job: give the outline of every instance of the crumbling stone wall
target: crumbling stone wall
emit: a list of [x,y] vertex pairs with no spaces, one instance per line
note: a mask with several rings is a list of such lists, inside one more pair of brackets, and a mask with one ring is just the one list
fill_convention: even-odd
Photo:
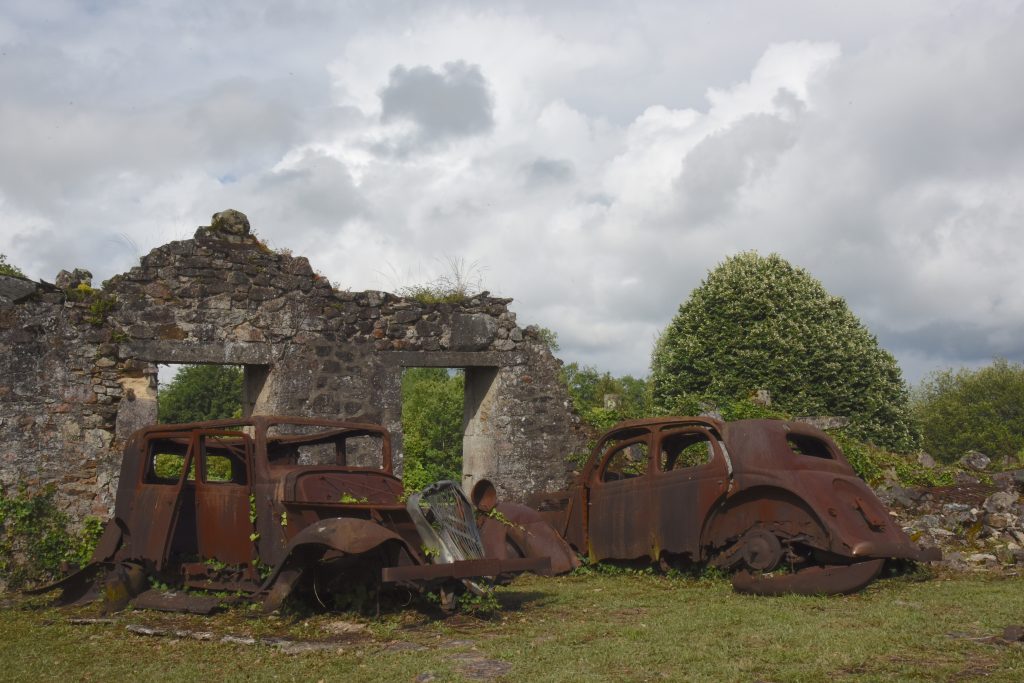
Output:
[[33,489],[50,483],[56,486],[70,511],[77,516],[106,514],[108,500],[97,493],[109,490],[109,448],[113,439],[120,388],[115,368],[116,347],[111,344],[110,330],[89,323],[90,305],[52,286],[41,285],[17,278],[0,276],[0,482],[6,487],[26,486]]
[[565,483],[567,456],[583,449],[584,438],[565,389],[558,378],[559,364],[533,328],[519,328],[506,300],[483,293],[461,303],[428,304],[378,291],[340,291],[311,269],[308,259],[270,250],[251,234],[245,215],[230,210],[214,216],[211,226],[200,228],[191,240],[173,242],[152,250],[138,266],[93,290],[85,272],[64,273],[58,287],[5,277],[0,289],[0,484],[55,485],[73,515],[105,514],[113,499],[122,443],[133,430],[156,419],[156,363],[220,363],[246,366],[247,409],[259,413],[332,417],[382,423],[396,434],[396,462],[401,463],[401,370],[407,366],[466,367],[467,376],[465,485],[485,476],[494,480],[503,496],[514,499]]

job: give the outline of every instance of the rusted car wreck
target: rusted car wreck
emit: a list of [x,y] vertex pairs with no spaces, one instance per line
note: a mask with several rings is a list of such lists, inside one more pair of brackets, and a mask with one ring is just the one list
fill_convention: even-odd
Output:
[[886,559],[939,560],[938,550],[919,548],[898,526],[868,486],[858,478],[838,446],[827,434],[805,423],[773,420],[746,420],[727,423],[706,417],[672,417],[622,422],[601,437],[576,482],[567,490],[534,498],[535,505],[574,548],[594,561],[648,558],[661,563],[706,564],[733,572],[733,585],[738,591],[762,594],[792,593],[831,594],[858,591],[878,576]]
[[524,506],[497,502],[493,487],[485,481],[476,487],[477,510],[472,508],[460,488],[446,481],[404,500],[402,482],[394,475],[389,433],[378,425],[274,416],[255,417],[180,425],[155,425],[135,432],[125,447],[113,519],[109,521],[88,567],[40,591],[63,589],[59,602],[67,604],[102,598],[109,609],[132,605],[205,612],[216,600],[194,595],[150,590],[150,582],[174,587],[243,592],[263,601],[265,611],[276,609],[293,590],[303,589],[323,601],[362,582],[440,592],[443,603],[452,605],[457,592],[477,588],[482,576],[495,579],[526,570],[542,573],[568,571],[577,558],[536,512]]

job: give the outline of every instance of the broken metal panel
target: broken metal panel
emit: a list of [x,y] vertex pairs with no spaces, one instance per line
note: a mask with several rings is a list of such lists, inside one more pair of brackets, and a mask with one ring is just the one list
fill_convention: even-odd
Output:
[[130,604],[135,608],[174,612],[187,612],[202,615],[210,615],[218,608],[220,599],[212,596],[199,596],[181,592],[160,591],[151,589],[136,596],[132,599]]
[[496,576],[513,572],[531,571],[537,573],[546,573],[550,567],[550,560],[546,557],[502,560],[492,559],[467,560],[451,564],[434,564],[394,567],[386,567],[382,569],[382,580],[386,583],[432,580],[451,578],[459,579],[486,576]]
[[546,557],[550,559],[550,570],[540,573],[554,575],[566,573],[580,566],[581,562],[575,552],[549,523],[535,511],[523,505],[511,503],[496,503],[489,514],[482,516],[480,522],[480,534],[485,550],[484,555],[489,558]]
[[809,595],[826,594],[845,594],[857,592],[865,587],[879,575],[884,565],[885,559],[876,559],[845,565],[817,566],[809,567],[798,572],[779,576],[756,575],[747,570],[743,570],[733,575],[732,583],[735,589],[740,592],[762,595],[779,595],[788,593]]
[[250,518],[249,498],[251,474],[252,444],[248,436],[240,432],[207,432],[198,434],[200,455],[193,484],[195,488],[195,523],[198,555],[203,559],[212,559],[225,564],[248,564],[254,557],[254,547],[250,538],[254,528]]
[[281,470],[282,484],[281,503],[302,507],[326,505],[360,505],[373,506],[395,504],[396,495],[401,495],[401,483],[393,476],[375,471],[364,471],[343,469],[336,466],[304,467],[296,466],[287,471]]

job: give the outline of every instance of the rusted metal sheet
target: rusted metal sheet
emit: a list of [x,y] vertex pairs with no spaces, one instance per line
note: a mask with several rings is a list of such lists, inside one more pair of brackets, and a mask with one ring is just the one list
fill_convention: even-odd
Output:
[[501,560],[491,559],[468,560],[450,564],[438,564],[396,567],[387,567],[382,570],[382,578],[385,583],[426,580],[434,580],[449,577],[459,578],[490,577],[516,572],[529,571],[539,573],[544,573],[550,571],[550,560],[546,557],[510,559]]
[[140,609],[147,609],[159,611],[182,612],[204,615],[212,614],[219,607],[219,599],[215,597],[193,595],[181,592],[160,591],[150,589],[134,597],[130,604],[134,607]]
[[728,423],[706,417],[673,417],[622,422],[600,438],[580,476],[568,490],[535,497],[531,502],[573,547],[593,560],[650,558],[653,562],[710,564],[735,572],[734,586],[741,591],[769,594],[778,592],[841,593],[860,589],[876,577],[885,558],[899,558],[923,561],[939,559],[938,550],[918,547],[891,519],[886,509],[864,482],[858,478],[835,442],[823,432],[807,424],[774,420],[747,420]]
[[745,569],[733,575],[733,584],[737,591],[761,595],[802,594],[812,595],[821,594],[846,594],[856,592],[864,588],[880,574],[885,563],[885,559],[874,559],[844,565],[818,566],[811,566],[794,573],[768,577],[763,574],[755,574]]
[[565,573],[580,566],[580,561],[577,555],[549,523],[534,511],[524,505],[509,503],[495,503],[494,513],[483,518],[480,529],[486,557],[515,559],[521,557],[531,558],[542,557],[550,559],[550,569],[537,571],[546,575],[556,575]]
[[[430,539],[430,544],[453,545],[455,521],[460,542],[478,548],[474,555],[457,550],[443,565],[423,550],[425,542],[403,502],[403,485],[393,474],[390,435],[382,427],[372,424],[277,416],[255,416],[248,418],[179,425],[156,425],[135,432],[125,447],[114,514],[90,563],[83,571],[40,590],[61,589],[63,602],[83,602],[103,595],[110,610],[132,602],[138,606],[195,611],[206,607],[186,597],[145,592],[149,575],[170,586],[247,592],[264,600],[265,609],[276,609],[293,590],[308,585],[315,591],[345,590],[354,581],[395,582],[425,590],[437,587],[450,597],[467,579],[526,571],[548,572],[552,562],[537,553],[556,546],[523,543],[527,557],[487,554],[478,529],[490,518],[472,507],[456,486],[460,519],[449,517],[431,522],[441,532]],[[542,524],[539,513],[516,511],[525,524]]]

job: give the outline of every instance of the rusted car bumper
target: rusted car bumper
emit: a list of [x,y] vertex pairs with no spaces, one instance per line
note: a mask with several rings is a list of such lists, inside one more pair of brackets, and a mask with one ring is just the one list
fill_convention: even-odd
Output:
[[412,565],[408,566],[386,567],[381,570],[381,578],[383,583],[419,582],[449,579],[458,579],[495,576],[528,571],[541,574],[550,570],[550,558],[546,557],[537,558],[503,559],[487,559],[467,560],[446,564]]
[[867,540],[854,544],[851,550],[851,556],[858,558],[889,558],[904,559],[922,562],[941,561],[942,557],[941,549],[934,547],[923,547],[911,542],[899,543],[893,543],[885,541],[878,542]]

